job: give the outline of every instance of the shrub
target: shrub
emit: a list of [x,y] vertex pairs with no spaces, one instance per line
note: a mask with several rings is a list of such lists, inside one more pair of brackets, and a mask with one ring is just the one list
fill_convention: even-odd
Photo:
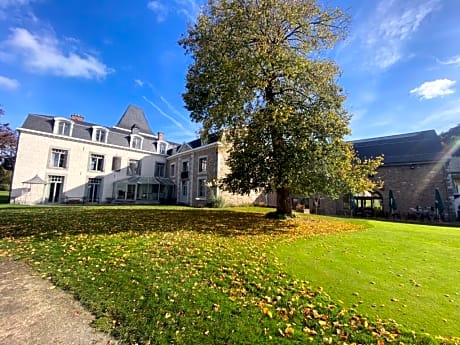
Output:
[[213,195],[210,199],[207,206],[213,208],[223,208],[225,205],[225,203],[222,197],[221,196],[217,196]]

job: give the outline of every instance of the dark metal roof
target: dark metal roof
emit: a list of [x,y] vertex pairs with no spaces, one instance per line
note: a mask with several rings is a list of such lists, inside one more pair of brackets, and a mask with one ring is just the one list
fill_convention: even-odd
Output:
[[433,129],[425,131],[373,138],[351,141],[360,158],[363,159],[384,155],[384,165],[399,164],[405,164],[431,162],[441,159],[443,149],[440,138]]
[[131,130],[134,126],[138,128],[141,132],[153,135],[153,133],[148,123],[144,113],[142,109],[138,107],[133,105],[129,105],[120,119],[116,126],[117,127],[121,128],[132,131]]

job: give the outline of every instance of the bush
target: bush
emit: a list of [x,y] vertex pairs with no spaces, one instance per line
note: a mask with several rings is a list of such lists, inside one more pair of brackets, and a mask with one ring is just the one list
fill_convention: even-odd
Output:
[[0,183],[0,191],[8,191],[10,190],[10,186],[7,184]]
[[213,208],[223,208],[225,205],[223,198],[220,196],[212,196],[209,201],[207,206]]

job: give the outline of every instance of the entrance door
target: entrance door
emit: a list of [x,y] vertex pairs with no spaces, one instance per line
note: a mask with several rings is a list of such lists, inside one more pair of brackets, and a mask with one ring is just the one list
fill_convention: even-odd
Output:
[[135,200],[136,192],[136,184],[129,184],[128,183],[127,188],[126,200]]
[[48,196],[47,201],[50,203],[56,203],[60,202],[61,195],[64,178],[63,176],[49,176],[48,179]]
[[188,199],[189,191],[189,181],[182,181],[181,184],[180,201],[181,203],[185,203],[188,204],[189,202],[189,197]]
[[89,178],[87,189],[87,199],[89,203],[98,203],[100,199],[101,184],[102,180],[101,178]]

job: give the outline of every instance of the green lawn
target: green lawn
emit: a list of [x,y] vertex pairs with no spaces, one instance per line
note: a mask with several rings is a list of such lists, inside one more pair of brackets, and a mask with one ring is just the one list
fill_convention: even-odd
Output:
[[452,228],[373,221],[369,221],[370,228],[364,231],[311,238],[285,244],[277,247],[276,253],[284,264],[288,272],[298,278],[310,280],[313,285],[322,286],[335,300],[340,299],[347,305],[353,305],[361,313],[386,318],[391,318],[414,329],[435,334],[460,336],[460,228]]
[[[364,231],[362,226],[325,218],[309,217],[285,221],[265,219],[260,209],[253,208],[214,210],[172,207],[35,207],[22,209],[8,208],[0,209],[0,256],[24,260],[59,287],[68,290],[96,315],[96,327],[110,332],[125,343],[154,344],[240,344],[343,343],[380,344],[391,342],[410,344],[454,343],[460,339],[439,339],[412,332],[390,320],[384,320],[360,315],[337,297],[331,299],[328,294],[334,285],[311,284],[298,276],[312,280],[310,274],[297,270],[291,274],[286,271],[292,268],[279,262],[276,257],[281,252],[284,261],[287,257],[282,250],[290,248],[303,252],[302,247],[310,242],[350,239],[350,247],[356,235],[372,233],[378,238],[382,237],[377,230]],[[364,294],[370,282],[366,281],[351,290]],[[396,319],[403,313],[397,310],[389,317]],[[443,291],[457,301],[454,291]],[[295,265],[305,267],[306,257]],[[427,284],[422,278],[416,277],[423,287]],[[432,260],[431,265],[439,266],[439,261]],[[438,315],[432,312],[432,318],[437,319]]]

